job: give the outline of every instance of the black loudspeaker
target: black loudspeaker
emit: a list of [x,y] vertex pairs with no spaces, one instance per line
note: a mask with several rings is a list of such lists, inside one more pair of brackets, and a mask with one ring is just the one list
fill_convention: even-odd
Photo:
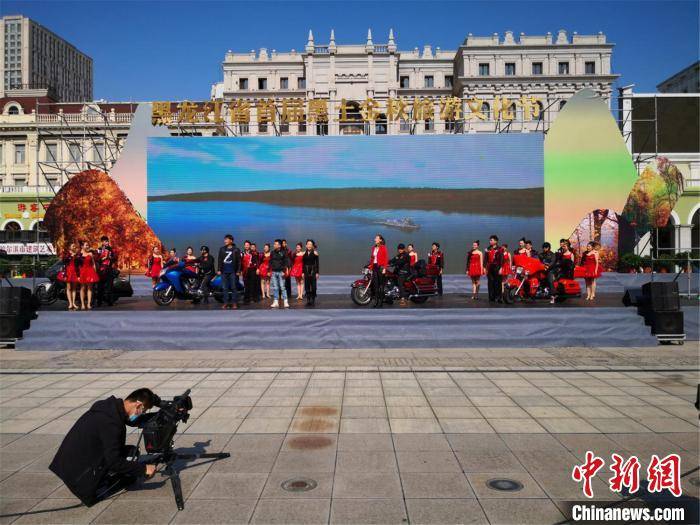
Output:
[[652,335],[680,335],[684,334],[684,320],[683,311],[674,311],[672,312],[653,312],[651,315],[651,323]]
[[0,290],[0,339],[14,339],[22,337],[23,331],[29,328],[31,320],[37,318],[36,311],[38,307],[38,302],[29,289],[24,287],[2,287]]
[[643,297],[641,288],[625,288],[625,293],[622,300],[623,304],[627,307],[632,306],[640,306],[643,301]]
[[645,301],[647,301],[650,309],[655,312],[674,312],[680,310],[680,302],[678,288],[678,282],[651,282],[647,283],[642,286],[642,294]]

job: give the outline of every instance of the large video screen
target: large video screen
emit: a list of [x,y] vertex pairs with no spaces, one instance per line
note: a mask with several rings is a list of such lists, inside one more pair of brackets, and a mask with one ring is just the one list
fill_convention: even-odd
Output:
[[632,153],[700,153],[700,96],[677,95],[654,97],[632,97],[632,134],[633,140]]
[[485,247],[492,233],[511,245],[524,236],[539,245],[543,240],[543,135],[536,133],[491,134],[384,136],[260,137],[169,137],[148,139],[148,222],[167,248],[176,247],[180,253],[188,246],[208,245],[215,254],[227,233],[233,234],[239,247],[246,238],[256,243],[259,249],[278,238],[285,238],[292,247],[311,238],[318,244],[322,274],[354,274],[367,262],[375,234],[383,234],[391,254],[399,242],[414,244],[421,258],[425,258],[433,242],[439,242],[446,255],[445,273],[464,273],[466,251],[475,239]]

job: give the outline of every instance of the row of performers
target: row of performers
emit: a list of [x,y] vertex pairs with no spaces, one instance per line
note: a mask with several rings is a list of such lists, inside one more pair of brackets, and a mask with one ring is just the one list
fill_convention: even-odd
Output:
[[480,241],[474,241],[471,249],[468,253],[465,272],[472,279],[472,299],[476,299],[478,295],[481,277],[487,275],[489,301],[501,302],[502,295],[505,283],[513,270],[513,257],[520,255],[537,258],[541,261],[548,270],[557,270],[561,276],[569,278],[580,277],[585,279],[587,293],[586,300],[595,300],[596,282],[603,272],[599,254],[600,244],[593,241],[588,243],[585,250],[578,261],[569,239],[560,239],[559,249],[554,253],[549,242],[543,243],[540,254],[534,249],[531,241],[521,238],[517,249],[510,253],[507,244],[500,244],[497,235],[492,235],[489,239],[489,245],[484,252],[480,251]]
[[111,306],[113,301],[112,294],[114,271],[117,266],[117,252],[112,248],[108,236],[102,236],[97,248],[93,249],[89,241],[82,241],[78,243],[71,243],[63,259],[64,269],[60,277],[66,284],[66,290],[69,310],[88,310],[92,308],[93,300],[93,289],[96,289],[95,305],[100,306],[105,303]]

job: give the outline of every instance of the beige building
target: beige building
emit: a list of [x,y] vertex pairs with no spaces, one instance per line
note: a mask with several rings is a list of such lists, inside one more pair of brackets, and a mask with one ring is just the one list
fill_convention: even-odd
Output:
[[59,101],[90,101],[93,97],[93,68],[92,59],[80,51],[71,44],[36,22],[24,16],[3,16],[0,28],[0,55],[4,58],[0,63],[0,98],[11,96],[19,90],[36,90]]
[[[510,31],[485,37],[469,34],[457,49],[445,50],[430,45],[402,51],[392,30],[386,40],[375,41],[370,29],[363,44],[338,44],[333,30],[327,42],[319,43],[310,31],[304,48],[283,53],[264,48],[246,53],[227,51],[223,63],[223,80],[212,86],[211,97],[229,103],[244,99],[252,103],[250,123],[233,123],[233,134],[335,134],[358,133],[372,134],[519,131],[545,130],[568,98],[581,89],[591,88],[609,102],[616,75],[611,72],[612,44],[607,42],[605,35],[570,35],[564,30],[539,36],[517,35]],[[330,117],[327,125],[307,125],[278,119],[277,125],[259,125],[254,101],[274,99],[279,105],[286,99],[302,98],[305,104],[314,99],[326,100]],[[405,115],[393,119],[387,104],[390,99],[407,101]],[[459,113],[445,116],[446,98],[459,97],[461,105]],[[378,105],[367,108],[367,98]],[[367,113],[375,117],[367,122]]]

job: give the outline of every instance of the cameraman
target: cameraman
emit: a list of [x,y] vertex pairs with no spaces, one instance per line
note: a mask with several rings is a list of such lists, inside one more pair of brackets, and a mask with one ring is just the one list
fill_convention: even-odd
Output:
[[134,391],[124,400],[112,396],[106,399],[98,401],[84,414],[78,420],[67,434],[49,467],[84,504],[89,507],[97,503],[102,495],[118,484],[122,487],[133,482],[139,477],[150,478],[155,472],[155,465],[145,465],[127,458],[137,450],[134,446],[126,446],[126,425],[136,427],[152,416],[151,414],[144,415],[147,410],[160,404],[160,400],[150,389],[141,388]]

